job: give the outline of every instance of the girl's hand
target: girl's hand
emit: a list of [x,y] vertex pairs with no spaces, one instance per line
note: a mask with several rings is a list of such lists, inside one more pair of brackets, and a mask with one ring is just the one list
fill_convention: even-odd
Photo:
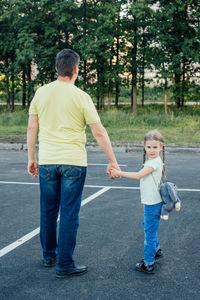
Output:
[[108,166],[107,167],[107,175],[108,173],[111,179],[112,179],[116,178],[111,175],[111,170],[114,169],[120,170],[120,169],[117,163],[113,162],[115,163],[112,162],[109,162]]
[[111,169],[111,174],[112,178],[121,178],[121,170],[113,169]]

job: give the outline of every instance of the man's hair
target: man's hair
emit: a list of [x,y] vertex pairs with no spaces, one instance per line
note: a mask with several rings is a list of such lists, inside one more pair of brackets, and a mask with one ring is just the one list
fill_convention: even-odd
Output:
[[59,75],[63,77],[67,76],[71,78],[72,78],[75,66],[79,64],[80,58],[78,54],[74,51],[70,49],[63,49],[63,50],[59,52],[56,56],[56,66],[58,74]]

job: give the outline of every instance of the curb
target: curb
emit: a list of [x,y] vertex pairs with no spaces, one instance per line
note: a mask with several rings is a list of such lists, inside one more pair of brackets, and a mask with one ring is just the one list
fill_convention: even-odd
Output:
[[[128,144],[118,142],[118,143],[113,142],[112,145],[113,150],[116,154],[117,153],[140,152],[143,148],[143,147],[142,143],[137,143],[133,144],[127,143]],[[200,145],[199,147],[195,145],[195,144],[191,146],[187,144],[183,144],[183,146],[180,146],[180,144],[171,144],[167,146],[166,147],[166,152],[177,153],[181,153],[179,152],[186,153],[200,153]],[[0,143],[0,150],[8,150],[23,151],[27,151],[27,144],[19,143]],[[95,143],[87,143],[86,146],[87,151],[96,152],[100,152],[102,151],[99,146]],[[38,148],[38,145],[35,146]]]

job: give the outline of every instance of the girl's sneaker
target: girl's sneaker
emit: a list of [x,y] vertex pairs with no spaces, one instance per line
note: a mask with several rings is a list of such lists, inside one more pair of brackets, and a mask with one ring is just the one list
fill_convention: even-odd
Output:
[[155,260],[159,259],[163,257],[163,251],[161,249],[157,249],[159,250],[157,251],[155,256]]
[[142,258],[141,262],[140,262],[136,264],[136,270],[142,272],[149,274],[154,274],[154,264],[147,266],[145,264],[143,259]]

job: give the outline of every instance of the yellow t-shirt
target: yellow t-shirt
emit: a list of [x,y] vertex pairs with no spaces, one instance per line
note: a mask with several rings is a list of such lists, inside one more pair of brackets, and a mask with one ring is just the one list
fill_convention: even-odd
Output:
[[57,80],[39,88],[36,92],[30,106],[29,113],[31,115],[38,115],[39,123],[39,164],[66,164],[82,166],[87,166],[87,157],[85,147],[86,140],[85,129],[86,124],[100,123],[100,119],[91,98],[88,94],[81,90],[71,83],[70,83]]

